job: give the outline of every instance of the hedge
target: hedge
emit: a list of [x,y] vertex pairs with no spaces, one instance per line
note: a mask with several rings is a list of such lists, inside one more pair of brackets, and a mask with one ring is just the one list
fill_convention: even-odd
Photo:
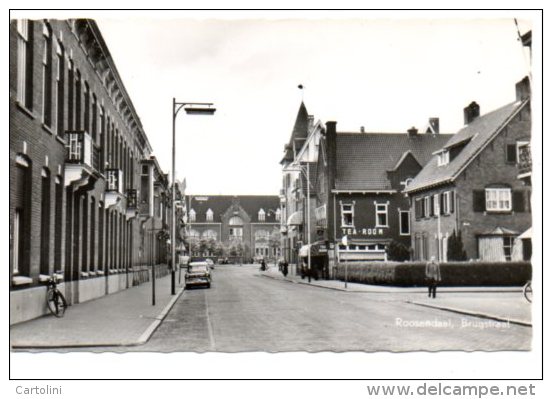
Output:
[[[455,262],[440,263],[440,268],[442,280],[439,285],[450,286],[521,286],[531,279],[532,269],[530,262]],[[343,262],[338,264],[335,277],[340,280],[345,280],[345,269],[347,266],[347,281],[368,284],[403,286],[422,286],[426,284],[425,277],[425,262]]]

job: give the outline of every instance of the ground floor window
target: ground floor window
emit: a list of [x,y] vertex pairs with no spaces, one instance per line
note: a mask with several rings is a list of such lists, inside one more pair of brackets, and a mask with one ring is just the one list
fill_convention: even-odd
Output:
[[401,235],[410,235],[410,211],[399,211],[400,236]]
[[22,221],[22,209],[16,209],[15,211],[13,227],[13,273],[15,274],[19,273],[20,266],[21,252],[22,248],[21,237],[23,236],[21,231],[22,225],[21,221]]
[[511,261],[512,259],[512,252],[514,241],[514,237],[506,236],[508,237],[503,237],[503,244],[505,260],[507,261]]

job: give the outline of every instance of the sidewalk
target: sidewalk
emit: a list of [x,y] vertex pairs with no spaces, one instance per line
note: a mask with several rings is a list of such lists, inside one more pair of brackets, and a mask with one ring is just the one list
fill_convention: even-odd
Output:
[[59,318],[49,315],[14,325],[10,327],[10,344],[12,348],[45,348],[140,345],[146,342],[183,292],[183,287],[176,285],[176,295],[171,295],[170,290],[171,279],[170,274],[164,277],[156,279],[156,305],[152,307],[152,286],[150,282],[93,300],[68,307],[64,317]]
[[264,272],[258,272],[261,276],[293,283],[309,285],[323,288],[356,293],[389,294],[401,294],[401,300],[407,303],[477,317],[531,327],[531,305],[522,296],[520,287],[439,287],[437,299],[427,298],[427,287],[397,287],[351,283],[347,283],[347,289],[343,281],[333,280],[317,280],[311,279],[311,283],[299,276],[289,275],[285,278],[278,270],[276,266]]

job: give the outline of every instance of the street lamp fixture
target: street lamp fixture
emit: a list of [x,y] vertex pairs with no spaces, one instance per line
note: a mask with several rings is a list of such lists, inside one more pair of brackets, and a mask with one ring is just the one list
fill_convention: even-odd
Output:
[[216,108],[213,107],[213,103],[185,102],[177,102],[175,98],[173,98],[172,115],[172,203],[171,210],[172,217],[171,236],[171,288],[171,294],[176,295],[176,283],[175,279],[176,263],[176,221],[175,208],[176,204],[175,181],[175,134],[176,118],[180,110],[184,109],[187,114],[194,115],[212,115],[216,112]]

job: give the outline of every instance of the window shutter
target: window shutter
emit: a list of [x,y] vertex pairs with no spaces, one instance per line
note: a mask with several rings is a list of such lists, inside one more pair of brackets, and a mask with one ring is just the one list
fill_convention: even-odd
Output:
[[517,159],[517,148],[516,144],[508,144],[506,147],[506,161],[509,163],[516,163]]
[[429,198],[430,204],[430,211],[429,209],[430,215],[428,216],[435,216],[434,197],[432,194]]
[[415,213],[415,217],[417,220],[420,219],[420,207],[421,201],[418,199],[416,199],[415,202],[415,207],[414,205]]
[[473,190],[473,211],[476,212],[483,212],[486,210],[485,197],[485,191],[483,190]]
[[455,191],[450,190],[452,191],[450,191],[449,200],[450,200],[449,207],[449,211],[451,214],[454,213],[455,209]]
[[443,205],[444,203],[444,193],[440,193],[439,196],[439,208],[440,212],[439,212],[442,216],[444,213]]
[[516,212],[525,212],[525,200],[524,191],[513,191],[513,211]]

